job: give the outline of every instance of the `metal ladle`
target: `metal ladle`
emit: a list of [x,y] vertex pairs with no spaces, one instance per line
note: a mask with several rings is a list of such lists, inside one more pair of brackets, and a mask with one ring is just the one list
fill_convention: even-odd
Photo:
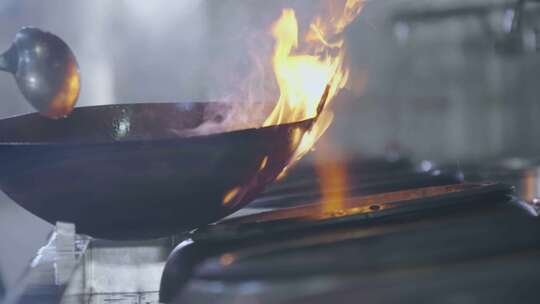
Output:
[[21,92],[29,103],[44,116],[55,119],[65,117],[72,111],[79,95],[80,87],[80,76],[76,59],[68,45],[61,39],[55,35],[36,28],[25,27],[18,31],[10,48],[0,56],[0,70],[12,73]]

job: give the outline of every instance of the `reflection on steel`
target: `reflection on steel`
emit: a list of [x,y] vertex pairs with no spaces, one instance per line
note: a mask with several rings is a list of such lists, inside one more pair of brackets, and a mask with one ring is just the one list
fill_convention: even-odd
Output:
[[130,303],[139,304],[158,303],[158,296],[159,280],[165,262],[175,243],[174,237],[158,239],[148,241],[126,242],[115,242],[93,239],[86,236],[74,234],[74,225],[65,223],[58,223],[46,246],[41,248],[15,290],[9,292],[5,304],[32,304],[36,303],[45,304],[68,303]]
[[5,303],[59,303],[63,296],[65,288],[85,253],[90,242],[90,238],[80,235],[75,235],[75,225],[68,223],[57,223],[55,229],[51,234],[47,243],[44,247],[40,248],[36,256],[32,261],[21,282],[18,282],[16,289],[9,292]]
[[514,6],[505,12],[503,22],[505,33],[503,37],[499,39],[498,43],[496,44],[496,48],[501,52],[512,54],[526,52],[533,52],[539,50],[539,45],[537,42],[537,37],[536,30],[532,29],[526,27],[525,16],[525,4],[534,1],[528,0],[517,0]]

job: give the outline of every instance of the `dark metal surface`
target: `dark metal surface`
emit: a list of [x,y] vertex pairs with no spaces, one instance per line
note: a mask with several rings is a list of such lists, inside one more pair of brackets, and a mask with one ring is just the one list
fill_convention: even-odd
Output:
[[[343,274],[358,271],[354,265],[364,262],[370,264],[365,259],[355,260],[354,256],[360,254],[355,248],[346,256],[343,251],[336,250],[341,243],[348,243],[357,238],[362,240],[375,231],[380,235],[388,232],[392,229],[401,229],[407,235],[410,230],[409,223],[422,221],[437,222],[431,219],[444,215],[452,216],[466,212],[472,214],[484,210],[490,210],[500,203],[508,202],[513,188],[500,184],[460,184],[454,185],[431,187],[420,189],[362,197],[347,202],[341,209],[334,208],[327,212],[322,204],[315,204],[269,212],[230,220],[197,231],[192,235],[192,239],[184,242],[174,250],[165,267],[160,290],[162,301],[169,302],[189,280],[199,279],[222,282],[227,281],[251,281],[285,279],[300,276]],[[331,251],[318,254],[316,248],[320,246]],[[295,251],[302,252],[290,259],[289,258]]]
[[[352,197],[388,192],[425,187],[461,183],[463,179],[460,171],[453,168],[439,170],[430,162],[425,162],[430,168],[415,168],[411,162],[405,159],[396,159],[379,158],[366,160],[357,159],[347,161],[346,171],[347,183],[343,185],[333,187],[331,193],[340,192]],[[290,207],[320,201],[323,197],[321,191],[323,185],[317,172],[313,166],[303,166],[299,165],[282,180],[269,186],[262,196],[253,201],[249,206],[259,208],[271,208]],[[319,162],[319,166],[323,167],[332,166],[331,160],[326,163]]]
[[78,97],[80,88],[80,78],[77,61],[69,46],[60,38],[50,33],[34,28],[25,27],[18,32],[12,45],[5,53],[0,56],[0,69],[12,73],[22,94],[41,114],[51,118],[60,118],[66,116],[72,111]]
[[[208,258],[199,261],[190,280],[175,300],[167,303],[209,303],[219,298],[219,303],[237,303],[253,301],[259,303],[357,303],[359,299],[369,303],[537,303],[536,289],[540,240],[538,220],[508,202],[508,193],[490,196],[485,194],[471,195],[465,204],[457,197],[450,199],[465,208],[424,213],[418,217],[399,217],[383,221],[371,221],[369,225],[343,226],[325,230],[310,230],[309,234],[290,234],[262,240],[253,239],[220,252],[206,252]],[[193,250],[196,246],[184,243],[184,248]],[[495,186],[492,190],[498,192],[505,187]],[[181,256],[181,250],[176,250],[176,256]]]
[[50,222],[63,221],[76,223],[78,232],[102,238],[140,238],[161,236],[191,229],[224,217],[245,205],[281,172],[295,150],[303,133],[311,126],[312,120],[284,125],[214,134],[201,135],[195,130],[205,123],[222,121],[225,105],[216,103],[162,103],[101,106],[78,108],[68,118],[61,120],[49,120],[34,114],[0,120],[0,188],[23,207]]

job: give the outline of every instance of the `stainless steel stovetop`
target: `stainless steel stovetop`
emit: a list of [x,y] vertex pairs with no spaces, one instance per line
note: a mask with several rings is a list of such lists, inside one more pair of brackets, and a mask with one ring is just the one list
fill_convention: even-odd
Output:
[[486,303],[537,303],[535,287],[540,269],[540,226],[537,219],[536,197],[540,190],[535,162],[508,161],[480,167],[475,165],[439,166],[429,162],[415,164],[403,159],[393,160],[380,159],[348,162],[348,197],[341,205],[329,207],[321,198],[319,180],[310,166],[300,167],[244,210],[219,223],[188,233],[155,240],[118,242],[94,239],[75,233],[76,227],[68,223],[58,223],[49,240],[37,253],[17,288],[8,294],[6,303],[325,303],[372,303]]

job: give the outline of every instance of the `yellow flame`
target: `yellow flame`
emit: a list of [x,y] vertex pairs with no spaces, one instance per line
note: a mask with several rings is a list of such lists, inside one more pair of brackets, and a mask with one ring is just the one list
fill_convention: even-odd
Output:
[[226,193],[223,198],[223,205],[226,205],[232,202],[236,197],[239,193],[241,189],[240,187],[235,187]]
[[299,159],[309,151],[330,125],[333,119],[333,114],[327,110],[328,105],[339,91],[345,86],[349,75],[348,70],[344,65],[344,44],[342,34],[347,25],[351,23],[360,12],[363,5],[363,0],[333,0],[328,2],[329,8],[326,16],[318,16],[311,24],[303,40],[299,40],[299,31],[298,24],[294,10],[290,9],[283,10],[281,17],[273,24],[271,32],[275,40],[274,51],[272,61],[274,72],[280,92],[280,96],[274,109],[264,123],[265,126],[296,122],[316,117],[322,97],[326,89],[328,94],[324,105],[326,110],[320,114],[310,131],[304,134],[292,159],[292,163]]
[[[274,51],[272,61],[274,72],[280,92],[280,96],[274,109],[264,123],[265,126],[296,122],[316,117],[313,125],[309,131],[303,134],[291,134],[292,140],[298,144],[290,163],[282,172],[277,179],[282,178],[293,163],[309,152],[331,124],[334,116],[332,112],[328,110],[328,105],[340,90],[346,85],[349,73],[347,68],[344,64],[344,41],[342,35],[343,31],[356,17],[360,12],[363,6],[363,0],[328,0],[329,9],[325,10],[325,15],[316,17],[309,27],[304,39],[300,41],[298,23],[294,11],[290,9],[283,10],[281,17],[273,24],[271,32],[275,40]],[[320,177],[323,206],[324,211],[340,210],[344,204],[346,194],[347,174],[345,165],[336,156],[340,153],[333,145],[323,144],[316,162],[317,170]],[[320,156],[327,156],[332,153],[333,163],[326,163],[320,160]]]
[[[338,1],[328,1],[327,3],[328,7],[326,11],[326,16],[317,17],[310,27],[310,31],[307,36],[306,39],[310,41],[316,41],[318,40],[327,41],[327,39],[334,39],[341,34],[350,23],[356,18],[363,8],[364,1],[354,0]],[[327,44],[340,47],[343,45],[343,40],[338,37],[336,42]]]
[[347,190],[347,167],[345,163],[345,157],[341,154],[339,149],[326,138],[319,143],[318,148],[315,154],[316,169],[320,179],[321,192],[322,196],[321,202],[322,212],[334,212],[337,210],[342,210],[345,204],[345,199],[348,195]]

